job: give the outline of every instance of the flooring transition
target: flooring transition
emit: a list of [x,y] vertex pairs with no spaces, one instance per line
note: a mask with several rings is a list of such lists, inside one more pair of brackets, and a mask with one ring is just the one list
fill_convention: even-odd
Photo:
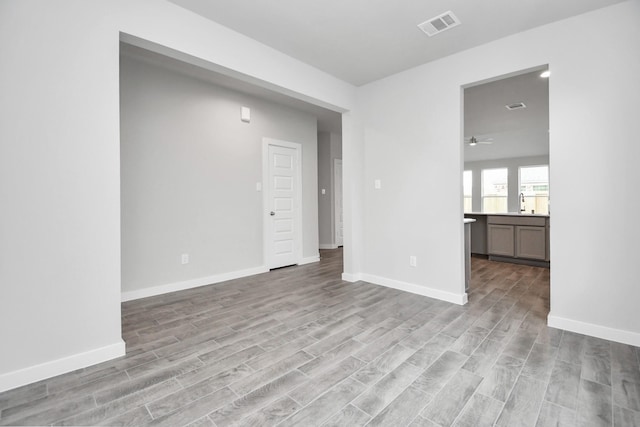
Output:
[[101,425],[226,426],[230,425],[329,426],[640,426],[640,348],[548,328],[545,321],[549,306],[549,273],[547,269],[473,259],[473,277],[468,305],[460,306],[362,282],[347,283],[340,280],[342,250],[321,251],[321,262],[180,292],[123,303],[123,332],[127,347],[127,356],[0,394],[0,425]]

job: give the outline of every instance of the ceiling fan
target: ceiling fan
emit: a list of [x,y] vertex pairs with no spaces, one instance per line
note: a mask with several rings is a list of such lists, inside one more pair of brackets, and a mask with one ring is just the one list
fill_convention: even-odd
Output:
[[479,139],[474,136],[469,137],[471,138],[465,138],[465,142],[466,142],[471,146],[475,146],[478,144],[492,144],[493,142],[493,138],[483,138]]

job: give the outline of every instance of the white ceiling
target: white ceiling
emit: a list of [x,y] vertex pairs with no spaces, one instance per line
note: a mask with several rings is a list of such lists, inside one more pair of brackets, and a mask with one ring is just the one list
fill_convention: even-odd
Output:
[[[340,0],[169,0],[174,3],[250,37],[348,82],[359,86],[433,60],[538,26],[623,1],[617,0]],[[430,38],[415,26],[450,9],[459,19],[462,24]]]
[[[355,85],[361,85],[427,62],[531,28],[620,2],[625,0],[490,0],[483,2],[476,0],[327,0],[320,1],[298,0],[168,0]],[[493,138],[493,144],[470,147],[465,143],[465,161],[471,161],[548,154],[548,90],[547,81],[538,78],[538,72],[465,89],[465,137]],[[120,44],[123,53],[196,78],[308,112],[318,117],[318,131],[341,133],[341,114],[165,56],[126,44]],[[417,28],[418,24],[449,10],[461,21],[460,25],[430,38]],[[528,105],[526,110],[507,111],[504,104],[520,101]]]
[[[549,79],[540,77],[541,69],[535,71],[467,88],[464,91],[464,162],[494,159],[546,155],[549,153]],[[491,139],[493,143],[471,146],[466,142],[473,135],[479,140]],[[522,101],[527,106],[523,109],[509,110],[504,106]]]

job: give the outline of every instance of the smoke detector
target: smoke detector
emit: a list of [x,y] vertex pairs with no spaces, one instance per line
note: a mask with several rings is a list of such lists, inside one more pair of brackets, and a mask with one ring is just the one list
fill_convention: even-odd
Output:
[[460,24],[459,19],[450,11],[449,11],[428,20],[418,25],[418,27],[430,37],[435,35],[441,32],[456,26]]
[[520,102],[516,103],[510,104],[504,106],[509,110],[513,110],[522,109],[526,108],[526,106],[523,102]]

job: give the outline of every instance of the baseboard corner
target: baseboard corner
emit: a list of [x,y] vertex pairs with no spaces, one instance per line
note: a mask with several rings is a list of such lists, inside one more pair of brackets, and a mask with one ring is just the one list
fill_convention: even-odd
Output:
[[343,272],[340,278],[344,281],[353,283],[362,280],[361,277],[361,273],[349,273]]
[[550,313],[547,317],[547,326],[581,334],[635,346],[640,348],[640,333],[591,323],[563,317]]
[[126,346],[123,340],[119,339],[115,343],[95,349],[57,359],[3,374],[0,374],[0,392],[2,392],[73,371],[121,357],[126,354]]
[[374,284],[388,287],[411,293],[436,299],[452,303],[459,305],[463,305],[467,303],[467,294],[463,293],[459,294],[440,290],[421,285],[396,280],[369,274],[361,274],[361,280]]

